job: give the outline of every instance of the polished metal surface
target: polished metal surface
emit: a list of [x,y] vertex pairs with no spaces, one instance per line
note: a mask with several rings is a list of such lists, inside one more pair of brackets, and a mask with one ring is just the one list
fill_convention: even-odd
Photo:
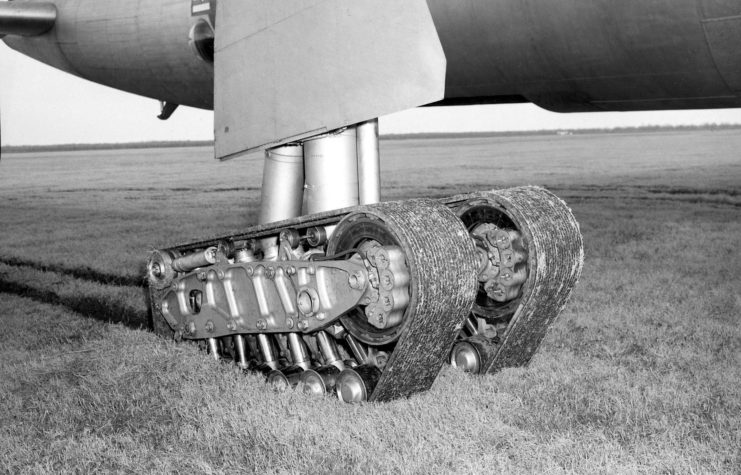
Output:
[[[337,319],[360,302],[369,286],[365,267],[361,261],[340,259],[316,261],[302,260],[258,261],[243,263],[222,262],[174,277],[171,287],[163,291],[161,309],[162,315],[176,327],[192,327],[185,336],[189,339],[255,333],[313,332]],[[205,251],[196,251],[188,256],[202,257]]]
[[174,259],[172,263],[172,269],[177,272],[189,272],[197,268],[211,265],[216,263],[217,255],[217,247],[211,247],[199,252],[193,253]]
[[455,344],[451,352],[450,363],[453,367],[461,368],[464,372],[478,373],[481,368],[481,357],[475,346],[468,342],[463,341]]
[[271,336],[264,334],[258,334],[257,339],[260,351],[264,364],[268,366],[274,370],[276,370],[278,366],[278,358],[273,344],[271,340]]
[[234,343],[236,354],[236,361],[238,366],[242,369],[247,369],[248,365],[247,359],[247,355],[244,336],[240,335],[233,335]]
[[367,399],[368,393],[364,382],[360,375],[353,369],[345,369],[338,378],[337,383],[336,390],[338,397],[342,402],[349,403],[357,403],[365,401]]
[[357,133],[358,184],[359,186],[359,204],[369,204],[381,202],[379,137],[378,118],[358,124],[356,127]]
[[368,358],[367,351],[363,347],[353,336],[348,333],[345,337],[345,340],[353,356],[358,364],[362,365],[366,362]]
[[27,3],[15,1],[16,2],[0,2],[0,38],[4,35],[15,35],[28,37],[41,35],[49,31],[54,25],[57,18],[57,10],[55,4],[51,2],[41,2]]
[[366,401],[373,392],[378,382],[381,375],[381,370],[376,367],[368,365],[361,365],[354,368],[348,368],[342,371],[337,378],[336,385],[336,392],[338,397],[342,402],[351,403],[357,403]]
[[303,393],[318,396],[325,395],[327,392],[327,388],[321,376],[314,370],[307,370],[301,376],[299,384],[303,386]]
[[304,153],[302,145],[291,144],[265,151],[260,208],[258,216],[258,223],[268,223],[296,217],[300,215],[303,201],[304,183],[304,166],[303,161]]
[[325,365],[334,365],[341,369],[345,368],[338,350],[337,344],[333,337],[329,336],[325,331],[321,331],[316,334],[317,343]]
[[471,336],[476,335],[479,333],[478,327],[478,323],[475,318],[476,317],[469,316],[465,321],[465,327],[468,332]]
[[[302,145],[290,144],[265,151],[260,207],[258,215],[258,224],[268,223],[296,217],[301,214],[304,191],[304,151]],[[278,252],[278,239],[274,237],[269,237],[260,241],[265,260],[276,260]]]
[[310,355],[303,340],[299,334],[295,333],[289,333],[287,337],[292,360],[294,365],[299,366],[304,369],[309,369],[311,365]]
[[275,389],[284,390],[290,387],[290,384],[288,378],[282,371],[278,370],[272,370],[267,376],[267,383],[276,387]]
[[208,338],[207,340],[209,352],[212,356],[214,359],[219,360],[220,358],[219,345],[219,341],[215,338]]
[[305,211],[308,214],[358,205],[358,167],[356,145],[356,127],[349,127],[340,131],[313,138],[304,142],[305,186]]

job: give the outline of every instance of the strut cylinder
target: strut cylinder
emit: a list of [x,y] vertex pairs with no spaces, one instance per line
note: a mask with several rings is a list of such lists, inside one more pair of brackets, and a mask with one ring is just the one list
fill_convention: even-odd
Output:
[[338,351],[337,345],[334,339],[329,336],[324,330],[317,333],[317,342],[321,353],[324,359],[325,365],[334,365],[343,370],[344,368],[341,357]]
[[247,359],[246,354],[245,340],[243,335],[234,335],[234,342],[236,353],[236,357],[238,366],[242,369],[247,369],[248,367]]
[[273,345],[270,340],[269,336],[263,333],[257,335],[257,338],[264,364],[268,366],[274,370],[278,368],[278,359]]
[[356,142],[356,129],[352,126],[340,131],[304,141],[304,158],[306,178],[305,209],[306,213],[315,213],[358,205],[358,176]]
[[311,365],[310,358],[305,344],[299,334],[295,333],[288,333],[288,339],[289,347],[292,359],[295,366],[298,366],[304,369],[308,369]]
[[219,344],[217,339],[215,338],[209,338],[207,339],[208,343],[208,347],[210,353],[214,359],[218,360],[220,359],[219,348]]
[[357,125],[357,150],[359,198],[359,204],[371,204],[380,202],[380,160],[378,119],[374,119]]
[[[263,224],[293,218],[300,215],[303,201],[304,177],[303,146],[291,144],[272,149],[266,151],[265,156],[261,194],[261,200],[258,223]],[[261,241],[265,260],[275,260],[278,252],[277,240],[273,238],[267,238]]]

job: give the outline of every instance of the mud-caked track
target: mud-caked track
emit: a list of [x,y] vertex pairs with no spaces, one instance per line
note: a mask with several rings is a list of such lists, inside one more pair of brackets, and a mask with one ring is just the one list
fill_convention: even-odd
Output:
[[264,372],[270,382],[286,386],[300,386],[308,393],[334,393],[343,401],[384,401],[428,390],[446,359],[467,370],[481,373],[528,362],[568,298],[580,271],[582,259],[581,237],[571,211],[557,198],[541,188],[529,187],[456,196],[445,200],[408,200],[349,208],[251,228],[241,233],[155,251],[148,266],[155,329],[163,334],[201,342],[215,358],[232,359],[243,368]]
[[561,199],[541,187],[519,187],[502,190],[483,192],[453,197],[444,201],[458,214],[475,237],[478,229],[489,229],[483,239],[489,242],[487,258],[496,264],[484,266],[486,279],[479,277],[481,283],[472,314],[451,355],[451,363],[473,372],[490,373],[506,367],[526,365],[534,355],[547,332],[566,304],[580,276],[584,260],[583,243],[578,224],[572,212]]

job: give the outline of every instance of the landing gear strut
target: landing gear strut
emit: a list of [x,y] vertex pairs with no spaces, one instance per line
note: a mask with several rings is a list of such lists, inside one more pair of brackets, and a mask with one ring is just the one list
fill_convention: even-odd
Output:
[[373,121],[266,152],[259,225],[236,234],[155,251],[148,266],[155,329],[175,332],[176,337],[204,341],[213,357],[234,359],[240,367],[261,371],[276,385],[302,387],[305,392],[315,394],[335,393],[343,402],[384,401],[429,389],[444,361],[477,373],[528,362],[573,288],[581,268],[581,238],[575,220],[563,202],[545,190],[532,187],[463,195],[443,200],[414,200],[380,203],[377,121]]

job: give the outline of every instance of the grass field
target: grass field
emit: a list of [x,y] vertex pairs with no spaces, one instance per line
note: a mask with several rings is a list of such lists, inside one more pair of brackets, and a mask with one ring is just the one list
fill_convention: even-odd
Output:
[[479,378],[445,367],[431,391],[387,404],[343,405],[333,398],[318,399],[291,392],[277,393],[255,376],[245,376],[188,346],[165,341],[146,331],[148,320],[141,275],[148,250],[175,242],[237,230],[253,223],[259,198],[260,156],[216,164],[207,148],[4,154],[0,163],[0,326],[0,472],[219,472],[571,473],[741,473],[741,130],[708,131],[388,141],[382,142],[384,197],[390,199],[447,194],[525,184],[543,184],[567,200],[582,225],[587,260],[579,287],[530,366]]

